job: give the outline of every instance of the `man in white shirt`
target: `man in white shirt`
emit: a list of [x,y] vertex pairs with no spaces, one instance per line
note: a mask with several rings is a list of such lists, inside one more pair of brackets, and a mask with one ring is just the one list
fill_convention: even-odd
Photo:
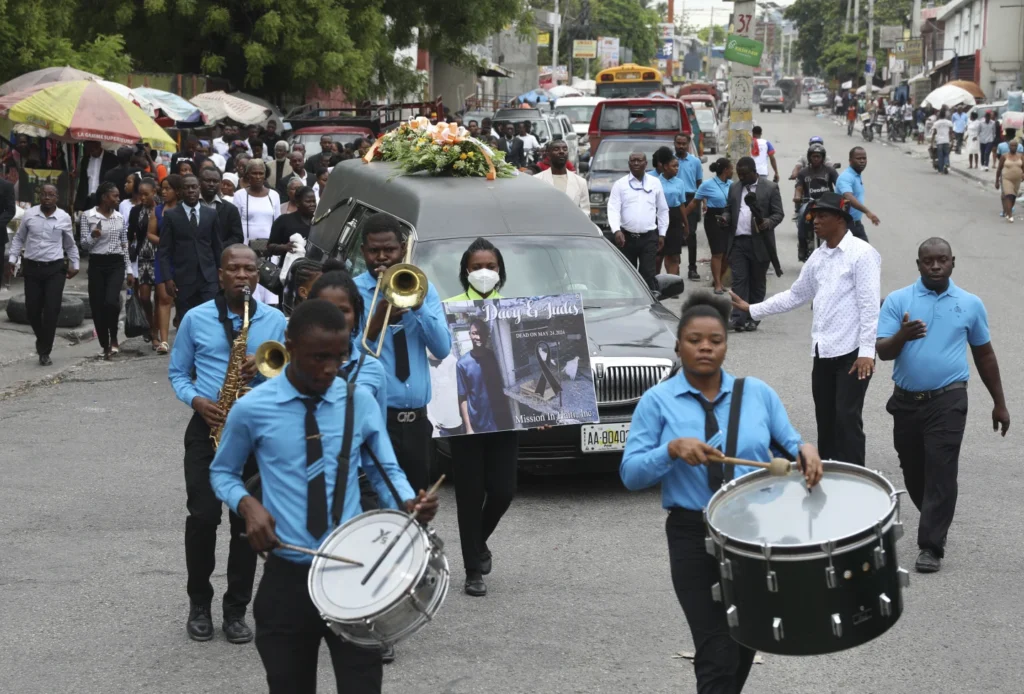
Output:
[[938,118],[932,126],[932,132],[931,143],[936,149],[936,157],[937,171],[943,174],[948,174],[950,149],[951,145],[951,134],[953,127],[953,123],[947,117],[945,108],[943,107],[940,112]]
[[637,267],[643,279],[653,291],[657,290],[655,257],[662,250],[668,225],[668,207],[660,181],[647,173],[647,157],[643,152],[630,153],[628,162],[630,173],[614,183],[609,196],[607,211],[609,226],[616,244],[630,263]]
[[770,174],[769,165],[774,173],[773,182],[778,184],[779,180],[778,168],[775,157],[775,150],[771,142],[761,137],[762,133],[762,126],[754,126],[752,130],[751,155],[755,162],[757,174],[763,178],[767,178]]
[[567,143],[563,140],[556,140],[548,143],[546,150],[550,164],[550,168],[535,175],[534,179],[551,185],[565,194],[589,217],[590,211],[588,186],[585,179],[573,172],[566,169],[569,155]]
[[530,126],[528,122],[520,122],[518,128],[518,138],[522,143],[524,155],[528,163],[535,160],[534,153],[541,147],[537,137],[530,132]]
[[863,466],[865,462],[865,441],[862,418],[864,397],[873,371],[880,303],[880,254],[870,245],[848,231],[850,201],[836,193],[826,192],[807,209],[814,216],[814,233],[825,242],[809,258],[791,288],[753,306],[732,293],[733,306],[740,310],[748,311],[754,320],[794,309],[813,300],[812,345],[813,364],[812,386],[818,435],[818,445],[822,458],[843,461]]

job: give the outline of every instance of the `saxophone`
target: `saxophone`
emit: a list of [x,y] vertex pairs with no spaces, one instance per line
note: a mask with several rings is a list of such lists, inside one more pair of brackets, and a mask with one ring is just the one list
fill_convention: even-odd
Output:
[[[249,391],[249,387],[243,385],[241,377],[241,369],[246,359],[249,322],[249,311],[251,291],[247,286],[243,291],[244,308],[243,313],[243,322],[241,331],[232,344],[224,382],[218,397],[217,406],[225,413],[225,420],[235,401]],[[223,424],[211,429],[210,437],[215,451],[218,447],[223,428]]]

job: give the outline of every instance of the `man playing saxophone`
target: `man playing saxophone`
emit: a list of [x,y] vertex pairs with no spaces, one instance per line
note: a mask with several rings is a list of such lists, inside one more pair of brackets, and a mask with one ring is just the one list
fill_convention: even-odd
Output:
[[[286,317],[275,308],[250,299],[246,308],[246,294],[251,295],[258,281],[257,257],[249,247],[238,243],[223,250],[219,273],[220,290],[215,298],[189,310],[180,324],[170,357],[169,378],[179,400],[195,410],[184,435],[184,465],[188,515],[185,526],[185,548],[190,606],[186,632],[196,642],[213,639],[211,605],[214,593],[210,580],[215,564],[216,535],[223,507],[211,488],[209,470],[215,450],[211,432],[220,430],[235,396],[242,386],[256,386],[262,379],[256,369],[254,354],[259,345],[268,340],[285,341]],[[244,537],[245,521],[229,511],[231,537],[227,567],[227,589],[223,598],[223,632],[230,643],[251,642],[253,635],[244,618],[252,593],[257,558]],[[246,479],[256,473],[254,461],[250,460],[244,472]],[[243,324],[247,309],[248,325]]]

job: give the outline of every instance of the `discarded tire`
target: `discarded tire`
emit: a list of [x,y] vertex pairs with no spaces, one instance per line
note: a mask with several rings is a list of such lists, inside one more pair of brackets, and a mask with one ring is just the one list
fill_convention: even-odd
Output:
[[[62,298],[62,304],[57,323],[58,327],[76,327],[82,324],[85,318],[85,306],[80,298],[65,294]],[[10,298],[6,308],[8,319],[15,323],[28,324],[27,313],[24,294],[20,294]]]
[[[87,320],[91,320],[93,316],[87,292],[69,291],[64,291],[63,296],[65,298],[72,297],[80,299],[82,301],[84,308],[84,318]],[[120,307],[123,311],[124,305],[124,298],[122,295],[119,300]]]

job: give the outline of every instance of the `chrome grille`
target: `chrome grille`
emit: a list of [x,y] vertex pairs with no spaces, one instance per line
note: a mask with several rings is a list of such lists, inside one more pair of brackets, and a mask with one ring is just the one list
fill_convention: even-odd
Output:
[[630,365],[598,365],[596,371],[595,386],[599,405],[625,404],[637,402],[644,392],[660,382],[670,372],[671,364],[666,361],[664,364]]

